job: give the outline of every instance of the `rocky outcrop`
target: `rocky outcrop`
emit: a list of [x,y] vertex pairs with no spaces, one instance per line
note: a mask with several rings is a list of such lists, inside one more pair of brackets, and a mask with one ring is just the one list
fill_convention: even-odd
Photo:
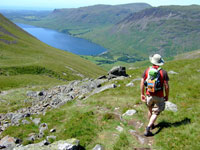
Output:
[[128,77],[128,74],[126,74],[126,68],[121,66],[115,66],[117,67],[113,67],[108,73],[108,79],[116,78],[117,77],[121,76]]
[[1,138],[0,145],[0,149],[7,150],[12,150],[16,145],[16,139],[12,137],[7,136],[5,137],[2,139]]
[[63,140],[57,141],[53,143],[48,145],[44,145],[44,143],[42,142],[36,144],[32,144],[25,146],[15,147],[14,150],[81,150],[81,148],[79,144],[79,140],[75,139],[70,139],[66,140]]

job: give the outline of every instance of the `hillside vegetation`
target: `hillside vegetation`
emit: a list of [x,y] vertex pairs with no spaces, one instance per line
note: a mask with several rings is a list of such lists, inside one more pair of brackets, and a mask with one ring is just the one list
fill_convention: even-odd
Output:
[[[36,115],[32,118],[41,118],[41,122],[44,122],[48,124],[49,129],[56,128],[56,133],[45,132],[45,136],[50,135],[55,135],[57,140],[66,139],[74,137],[79,139],[81,144],[86,149],[92,149],[96,144],[100,144],[104,146],[106,150],[129,150],[136,149],[177,150],[193,149],[195,150],[200,148],[199,133],[200,131],[199,126],[200,120],[199,116],[200,112],[199,107],[200,103],[199,99],[200,93],[199,81],[200,75],[200,58],[196,58],[194,59],[183,59],[166,62],[163,68],[168,71],[174,71],[178,74],[169,74],[170,80],[170,95],[169,100],[177,105],[179,111],[175,112],[165,110],[159,117],[156,127],[153,131],[154,137],[146,138],[142,136],[146,125],[147,125],[147,108],[145,104],[140,101],[140,82],[138,79],[149,64],[144,67],[135,69],[128,70],[127,72],[131,77],[121,80],[111,80],[104,84],[116,83],[117,87],[94,95],[85,100],[75,100],[66,104],[58,109],[51,110],[44,115]],[[3,132],[3,136],[8,135],[23,139],[24,144],[28,144],[26,137],[31,134],[37,134],[39,129],[37,126],[32,123],[27,125],[13,126],[8,128]],[[138,112],[132,116],[120,116],[129,109],[134,109]],[[131,82],[135,83],[133,87],[127,87],[126,84]],[[119,132],[116,128],[119,126],[123,127],[123,131]]]
[[30,86],[37,85],[46,85],[52,83],[57,84],[76,79],[80,79],[84,77],[95,77],[104,73],[104,70],[88,61],[83,59],[80,57],[70,53],[53,48],[41,42],[12,23],[7,19],[0,14],[0,83],[0,90],[13,88]]
[[[86,33],[91,31],[97,27],[102,27],[115,24],[116,23],[120,20],[123,19],[129,15],[130,13],[137,12],[146,8],[152,7],[148,4],[144,3],[130,3],[132,4],[116,5],[97,5],[85,7],[65,9],[55,9],[53,12],[48,14],[44,12],[41,12],[41,14],[35,13],[24,13],[16,11],[14,12],[2,12],[10,19],[15,22],[27,23],[28,24],[40,26],[57,30],[58,31],[66,33],[68,32],[74,35],[77,35]],[[26,15],[29,14],[31,15]]]
[[183,53],[188,51],[192,51],[200,48],[199,42],[200,29],[199,31],[200,6],[196,5],[189,6],[167,6],[151,8],[143,10],[137,13],[132,14],[116,24],[110,27],[97,29],[93,32],[89,32],[80,36],[86,38],[98,43],[107,48],[109,48],[109,52],[116,56],[121,54],[126,55],[135,56],[139,56],[146,57],[155,52],[162,54],[162,56],[172,56]]
[[199,39],[200,32],[199,30],[200,6],[196,5],[186,6],[171,6],[151,7],[150,5],[143,3],[135,3],[131,4],[110,6],[112,5],[99,5],[84,7],[73,9],[56,9],[48,15],[47,14],[42,17],[37,15],[35,20],[27,19],[27,16],[23,18],[18,16],[10,15],[10,18],[14,21],[50,28],[63,32],[67,32],[73,35],[93,41],[108,49],[108,53],[103,54],[99,57],[84,57],[102,66],[111,66],[119,64],[128,64],[143,60],[153,53],[160,53],[162,56],[169,57],[195,50],[200,48]]

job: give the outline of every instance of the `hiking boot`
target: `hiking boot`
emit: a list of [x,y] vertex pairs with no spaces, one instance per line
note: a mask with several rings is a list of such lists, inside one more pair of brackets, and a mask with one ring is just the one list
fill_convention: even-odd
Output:
[[150,130],[150,127],[147,127],[145,132],[144,135],[145,136],[153,136],[153,134]]

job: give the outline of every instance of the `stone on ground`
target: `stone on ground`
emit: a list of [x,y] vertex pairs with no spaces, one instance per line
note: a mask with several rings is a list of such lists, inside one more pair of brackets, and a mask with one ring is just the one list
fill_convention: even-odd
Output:
[[166,101],[165,104],[165,110],[174,111],[172,112],[177,112],[178,110],[177,105],[169,101]]
[[91,150],[104,150],[104,147],[98,144]]
[[133,109],[129,110],[128,110],[121,116],[130,116],[134,115],[137,111]]

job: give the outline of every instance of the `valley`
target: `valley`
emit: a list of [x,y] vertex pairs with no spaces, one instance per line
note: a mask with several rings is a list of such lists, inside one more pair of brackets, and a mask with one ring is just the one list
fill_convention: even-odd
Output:
[[[23,150],[49,149],[106,150],[171,150],[200,149],[199,133],[200,115],[200,96],[200,43],[199,38],[200,32],[199,27],[200,5],[180,6],[166,6],[154,7],[145,3],[134,3],[136,4],[112,5],[99,5],[70,9],[56,9],[52,11],[4,11],[5,17],[0,14],[0,149]],[[159,53],[164,57],[165,65],[161,67],[169,73],[169,84],[170,88],[169,101],[165,103],[165,111],[161,113],[156,122],[152,137],[145,137],[144,132],[148,123],[147,110],[146,104],[141,101],[140,81],[144,70],[150,66],[148,56],[153,53]],[[66,33],[77,37],[86,39],[105,47],[108,51],[94,56],[78,55],[52,47],[42,42],[10,21],[52,29],[62,33]]]

